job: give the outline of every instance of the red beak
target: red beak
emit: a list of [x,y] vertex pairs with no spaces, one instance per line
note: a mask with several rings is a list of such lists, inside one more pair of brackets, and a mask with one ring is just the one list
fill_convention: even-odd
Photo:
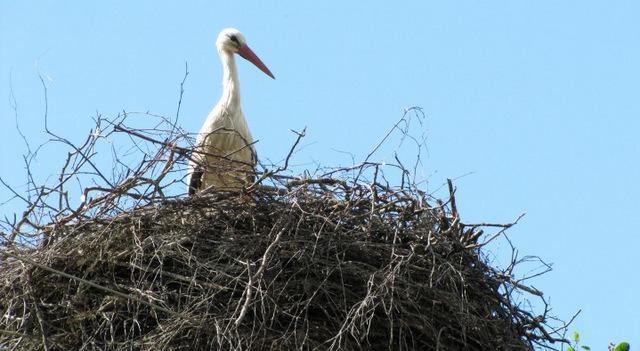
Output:
[[274,75],[271,72],[255,53],[245,44],[241,46],[238,50],[238,54],[245,59],[252,63],[262,71],[269,76],[274,79],[275,79]]

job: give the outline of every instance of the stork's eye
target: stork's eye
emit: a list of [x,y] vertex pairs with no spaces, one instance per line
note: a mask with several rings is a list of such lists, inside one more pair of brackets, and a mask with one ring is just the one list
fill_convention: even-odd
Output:
[[234,43],[239,44],[238,37],[237,39],[236,35],[230,35],[229,37],[231,41],[236,42]]

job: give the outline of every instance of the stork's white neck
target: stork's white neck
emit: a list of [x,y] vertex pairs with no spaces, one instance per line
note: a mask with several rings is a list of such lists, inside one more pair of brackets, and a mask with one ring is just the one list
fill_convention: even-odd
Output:
[[240,88],[234,53],[224,50],[219,50],[219,54],[221,59],[223,68],[222,95],[219,103],[228,111],[233,115],[235,111],[240,110]]

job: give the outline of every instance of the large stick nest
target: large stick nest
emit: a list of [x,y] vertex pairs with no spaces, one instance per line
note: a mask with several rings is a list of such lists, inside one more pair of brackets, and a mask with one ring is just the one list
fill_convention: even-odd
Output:
[[[154,166],[139,166],[140,174],[121,178],[108,192],[99,186],[102,196],[86,196],[78,207],[59,210],[47,224],[37,224],[31,212],[12,224],[13,231],[0,254],[0,350],[51,350],[363,350],[527,350],[556,341],[547,331],[547,309],[538,316],[511,300],[514,292],[540,298],[543,294],[516,281],[505,271],[498,271],[481,259],[481,225],[463,225],[456,210],[453,187],[446,203],[433,201],[416,187],[383,185],[379,182],[377,165],[366,161],[352,177],[354,168],[322,177],[279,177],[273,172],[264,172],[257,182],[241,193],[210,193],[189,198],[161,196],[158,177],[164,178],[176,147],[175,140],[155,141],[149,136],[145,141],[160,145],[160,151],[152,153]],[[20,229],[29,224],[34,230],[30,244],[18,244],[17,238],[30,235]],[[365,181],[362,169],[372,166],[376,174]],[[123,197],[135,199],[134,205],[120,207]],[[156,166],[155,178],[147,175]],[[497,227],[501,232],[511,225]]]

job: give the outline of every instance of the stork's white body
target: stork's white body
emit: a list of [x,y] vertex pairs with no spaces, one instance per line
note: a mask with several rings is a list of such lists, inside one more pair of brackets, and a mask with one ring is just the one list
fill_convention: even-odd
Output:
[[192,155],[189,167],[189,175],[187,180],[190,194],[213,187],[219,190],[238,190],[247,185],[253,178],[254,169],[257,159],[252,136],[241,108],[239,81],[234,53],[238,53],[255,64],[266,73],[273,77],[266,67],[244,43],[244,37],[235,29],[226,29],[221,32],[217,41],[217,46],[223,67],[222,96],[208,116],[197,137],[196,146]]
[[252,136],[241,108],[238,77],[234,55],[226,52],[221,52],[224,74],[222,96],[205,121],[197,137],[196,146],[190,166],[190,175],[193,176],[195,168],[201,167],[202,172],[200,184],[197,190],[207,189],[212,186],[218,189],[227,190],[235,190],[240,188],[248,182],[256,160]]

